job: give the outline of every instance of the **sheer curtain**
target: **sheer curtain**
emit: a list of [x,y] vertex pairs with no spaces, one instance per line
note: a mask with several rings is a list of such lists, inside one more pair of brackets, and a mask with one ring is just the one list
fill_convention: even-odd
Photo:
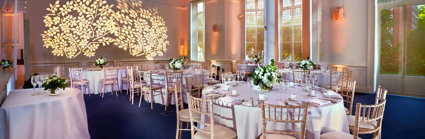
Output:
[[322,0],[311,0],[311,30],[310,34],[311,42],[311,50],[312,54],[311,55],[314,62],[319,62],[321,58],[321,43],[322,23]]

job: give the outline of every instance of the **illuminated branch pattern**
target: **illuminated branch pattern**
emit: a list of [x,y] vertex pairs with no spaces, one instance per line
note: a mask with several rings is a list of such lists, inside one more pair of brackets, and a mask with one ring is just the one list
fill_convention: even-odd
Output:
[[120,26],[120,30],[115,39],[115,44],[124,49],[129,51],[132,56],[138,56],[145,55],[147,59],[152,59],[156,56],[162,56],[165,51],[166,51],[166,47],[169,43],[167,39],[168,37],[166,33],[167,31],[164,20],[158,15],[158,11],[155,9],[142,9],[142,2],[138,0],[117,0],[119,12],[116,12],[115,17]]
[[113,42],[113,40],[110,36],[118,31],[118,27],[114,21],[112,15],[113,15],[112,6],[114,5],[107,5],[105,0],[79,0],[67,1],[64,5],[60,6],[60,1],[58,0],[47,9],[50,13],[45,16],[44,19],[45,26],[49,29],[42,34],[42,38],[44,42],[44,47],[49,48],[49,47],[53,48],[52,53],[57,56],[65,56],[68,58],[74,58],[82,53],[86,56],[91,57],[95,55],[95,51],[98,47],[107,45]]
[[44,18],[45,25],[48,29],[41,34],[44,42],[44,47],[53,49],[52,52],[55,56],[65,56],[68,58],[74,58],[81,53],[88,57],[94,56],[97,49],[101,46],[106,46],[112,43],[125,50],[128,50],[132,56],[140,56],[145,55],[147,59],[152,59],[156,56],[162,56],[166,49],[166,47],[169,43],[167,39],[167,29],[164,21],[158,14],[157,9],[142,9],[142,2],[138,0],[118,0],[118,12],[112,11],[113,5],[108,5],[105,0],[76,0],[68,1],[61,6],[60,0],[58,0],[46,10],[50,11]]

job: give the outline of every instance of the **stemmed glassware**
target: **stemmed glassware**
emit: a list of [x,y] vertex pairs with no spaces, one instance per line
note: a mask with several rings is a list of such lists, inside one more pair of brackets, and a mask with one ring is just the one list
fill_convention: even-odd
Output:
[[31,85],[32,83],[34,90],[33,88],[34,92],[33,90],[33,95],[35,95],[37,82],[36,83],[37,77],[36,75],[35,75],[31,77]]
[[245,74],[245,72],[241,72],[240,75],[242,79],[243,80],[244,80]]
[[236,74],[237,80],[240,80],[240,72],[237,72]]

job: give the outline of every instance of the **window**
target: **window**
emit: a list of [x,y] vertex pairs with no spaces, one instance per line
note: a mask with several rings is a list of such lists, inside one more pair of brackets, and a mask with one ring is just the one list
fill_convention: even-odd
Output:
[[197,1],[191,3],[191,51],[191,60],[198,61],[205,61],[205,12],[204,1]]
[[262,55],[264,48],[264,1],[262,0],[246,0],[245,5],[245,59],[250,59],[248,58],[255,54],[258,55]]
[[279,46],[279,61],[299,61],[303,59],[303,41],[302,43],[303,37],[303,8],[302,10],[303,4],[303,0],[280,0],[279,7],[280,12],[279,35],[280,39]]

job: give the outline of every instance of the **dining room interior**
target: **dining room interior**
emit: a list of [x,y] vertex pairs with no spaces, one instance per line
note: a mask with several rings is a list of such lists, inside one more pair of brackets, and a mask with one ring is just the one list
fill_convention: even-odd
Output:
[[90,139],[116,138],[169,139],[346,139],[352,138],[375,139],[425,139],[425,27],[425,0],[419,0],[0,0],[0,139]]

